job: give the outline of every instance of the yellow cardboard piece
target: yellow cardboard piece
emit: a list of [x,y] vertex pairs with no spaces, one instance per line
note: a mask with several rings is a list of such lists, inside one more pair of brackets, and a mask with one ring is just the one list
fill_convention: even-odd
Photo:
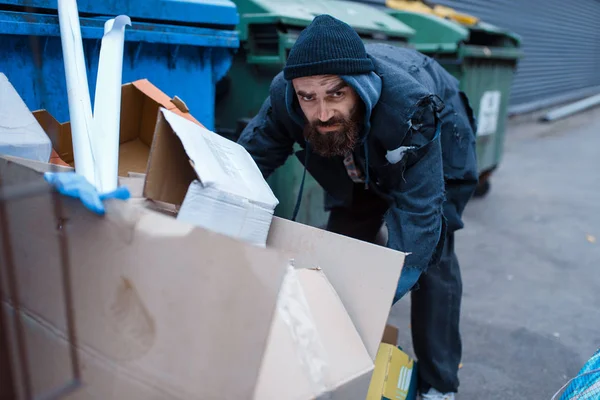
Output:
[[384,399],[403,400],[410,400],[409,396],[413,375],[416,374],[415,363],[410,357],[396,346],[381,342],[375,363],[375,368],[371,380],[368,393],[366,400],[380,400]]

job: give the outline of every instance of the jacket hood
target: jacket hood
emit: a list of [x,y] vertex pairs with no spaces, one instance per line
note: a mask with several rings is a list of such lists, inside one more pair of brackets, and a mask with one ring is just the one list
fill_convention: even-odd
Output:
[[[370,130],[370,119],[373,110],[379,100],[382,88],[382,80],[376,73],[371,72],[367,74],[351,75],[344,75],[340,76],[349,86],[355,90],[365,105],[365,114],[364,129],[362,133],[362,140],[364,141]],[[294,121],[302,127],[306,122],[303,113],[299,105],[295,100],[296,95],[293,85],[291,81],[286,81],[286,91],[285,98],[287,111]]]
[[[364,127],[361,136],[361,143],[364,148],[366,168],[366,185],[368,185],[370,180],[369,167],[369,152],[367,140],[371,125],[370,121],[373,110],[380,98],[382,87],[382,80],[376,73],[372,72],[366,74],[350,75],[344,75],[339,77],[355,90],[365,105],[365,114]],[[293,85],[291,81],[286,81],[286,91],[285,96],[286,108],[290,116],[298,125],[303,127],[306,122],[306,119],[302,111],[298,102],[294,101],[296,94]],[[300,206],[306,174],[306,166],[308,162],[310,147],[308,142],[306,142],[305,163],[305,167],[297,200],[292,219],[295,222]]]

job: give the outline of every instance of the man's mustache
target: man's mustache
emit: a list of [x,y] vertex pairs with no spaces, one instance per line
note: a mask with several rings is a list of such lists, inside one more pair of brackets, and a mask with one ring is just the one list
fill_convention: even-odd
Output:
[[326,121],[317,120],[313,122],[313,126],[318,127],[331,127],[336,125],[343,124],[346,122],[343,118],[334,117]]

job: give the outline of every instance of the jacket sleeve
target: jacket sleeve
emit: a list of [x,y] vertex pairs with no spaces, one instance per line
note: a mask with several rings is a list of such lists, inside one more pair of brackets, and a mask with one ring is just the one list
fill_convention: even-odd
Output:
[[292,153],[294,142],[288,128],[283,120],[277,117],[277,112],[271,104],[271,97],[268,97],[264,102],[259,112],[250,122],[243,131],[238,139],[238,143],[244,147],[251,155],[261,171],[265,179],[269,177],[273,171],[283,164]]
[[[388,228],[388,247],[408,253],[396,295],[395,301],[402,297],[415,283],[421,272],[426,271],[429,265],[438,263],[445,240],[445,223],[443,214],[444,188],[442,153],[440,139],[441,124],[438,119],[434,106],[428,105],[423,110],[422,116],[417,122],[412,124],[402,146],[407,149],[400,161],[393,165],[391,195],[392,204],[385,217]],[[415,282],[402,282],[412,278]]]

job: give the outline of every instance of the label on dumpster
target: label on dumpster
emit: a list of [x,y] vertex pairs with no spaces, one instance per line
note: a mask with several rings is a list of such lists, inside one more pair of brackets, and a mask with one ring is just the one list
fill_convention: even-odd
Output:
[[500,114],[501,98],[501,91],[487,91],[483,93],[480,103],[478,121],[478,127],[477,134],[478,136],[489,135],[496,133]]

